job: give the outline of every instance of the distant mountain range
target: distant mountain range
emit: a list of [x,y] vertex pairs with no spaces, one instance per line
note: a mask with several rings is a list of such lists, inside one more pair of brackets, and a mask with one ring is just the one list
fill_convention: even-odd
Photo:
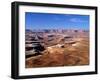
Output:
[[26,29],[25,31],[27,32],[25,33],[32,32],[30,33],[35,32],[42,32],[46,33],[55,32],[62,32],[60,33],[67,32],[89,32],[89,30],[85,30],[73,29],[36,29],[30,30],[32,29]]

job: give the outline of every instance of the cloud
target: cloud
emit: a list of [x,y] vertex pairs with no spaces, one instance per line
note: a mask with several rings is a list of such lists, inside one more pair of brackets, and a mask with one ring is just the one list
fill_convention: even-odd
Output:
[[70,21],[73,22],[78,22],[82,23],[83,22],[87,22],[87,20],[83,20],[78,18],[71,18]]

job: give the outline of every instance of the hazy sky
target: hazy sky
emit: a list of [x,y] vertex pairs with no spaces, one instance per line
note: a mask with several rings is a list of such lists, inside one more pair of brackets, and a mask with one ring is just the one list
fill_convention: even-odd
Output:
[[72,14],[58,14],[44,13],[35,13],[31,12],[33,13],[29,12],[26,12],[25,15],[25,23],[26,29],[84,29],[88,30],[89,28],[89,15],[80,15],[76,14],[78,15]]

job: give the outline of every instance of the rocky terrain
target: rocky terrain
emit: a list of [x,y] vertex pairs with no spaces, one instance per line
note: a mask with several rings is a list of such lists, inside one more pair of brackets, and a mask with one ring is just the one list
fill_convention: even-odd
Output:
[[26,41],[25,46],[26,44],[25,50],[26,48],[26,58],[25,62],[26,64],[26,68],[44,67],[49,67],[66,66],[71,66],[88,65],[89,63],[89,31],[83,30],[41,30],[35,31],[37,30],[30,31],[32,30],[27,30],[26,33]]

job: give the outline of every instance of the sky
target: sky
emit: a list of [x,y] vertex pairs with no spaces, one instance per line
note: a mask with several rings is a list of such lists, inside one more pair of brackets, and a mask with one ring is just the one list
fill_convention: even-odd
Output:
[[45,13],[40,13],[26,12],[25,15],[25,23],[26,29],[81,29],[88,30],[89,28],[89,15],[85,15],[73,14],[59,14]]

